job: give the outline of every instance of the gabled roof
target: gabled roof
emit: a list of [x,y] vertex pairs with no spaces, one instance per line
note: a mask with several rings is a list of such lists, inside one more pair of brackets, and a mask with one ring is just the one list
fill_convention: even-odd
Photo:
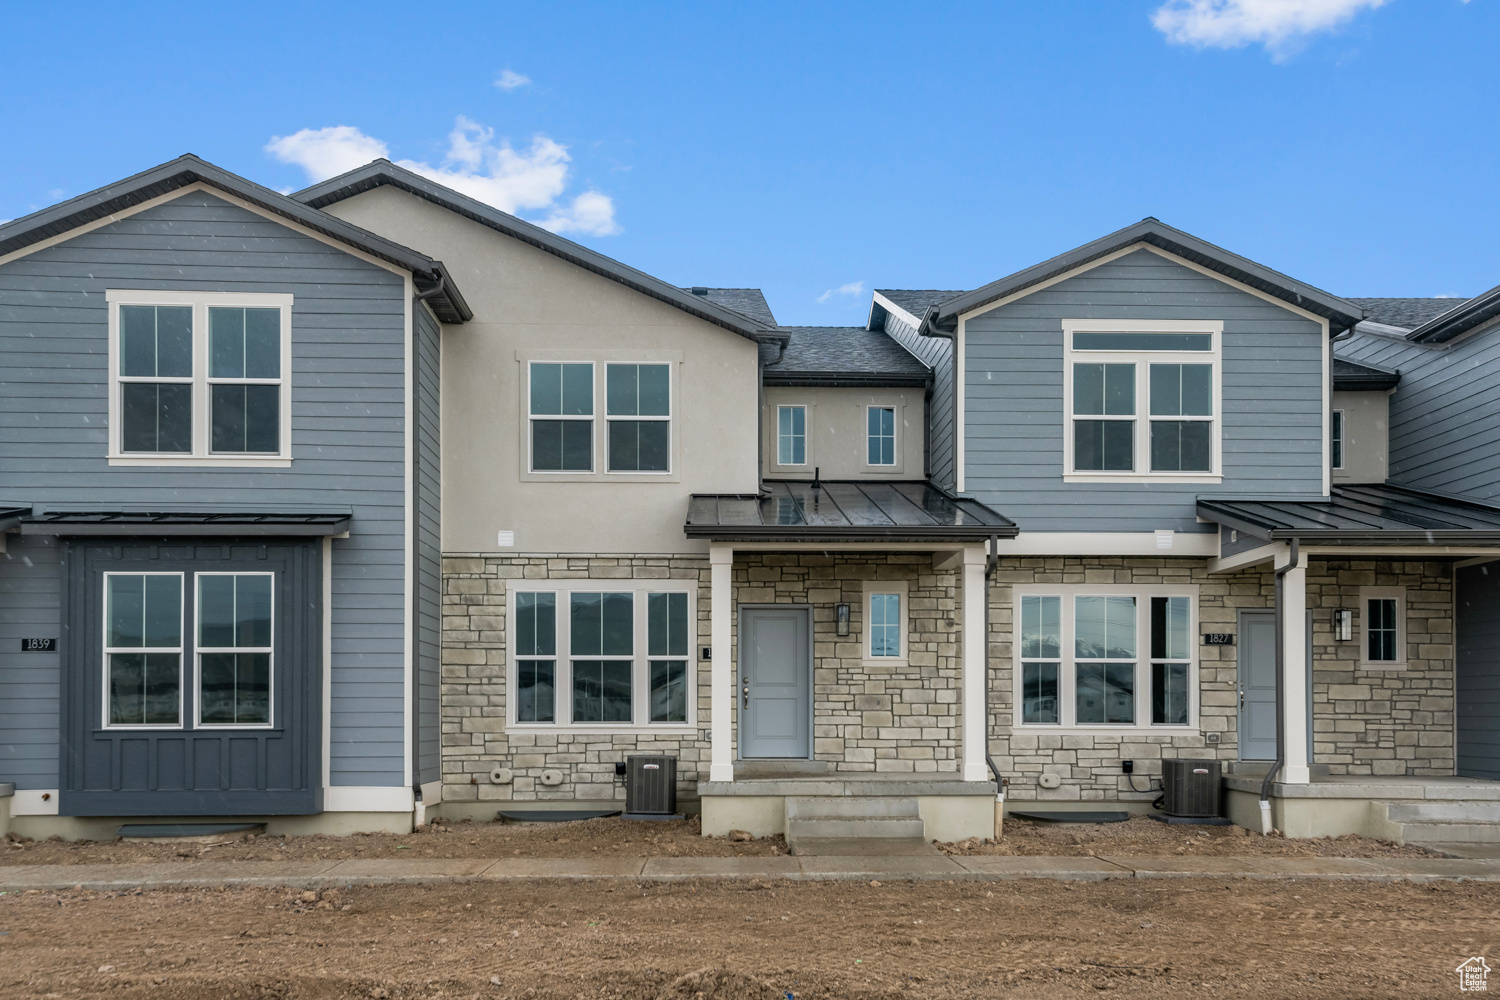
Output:
[[929,307],[965,294],[963,290],[874,289],[874,294],[882,297],[901,309],[920,322]]
[[1364,309],[1366,320],[1390,326],[1412,330],[1459,305],[1466,300],[1450,297],[1446,298],[1382,297],[1351,297],[1347,300]]
[[777,322],[760,288],[719,288],[694,286],[683,290],[705,298],[716,304],[732,310],[770,327],[777,327]]
[[859,327],[778,327],[791,338],[786,350],[779,360],[775,347],[763,347],[765,385],[774,386],[924,386],[932,376],[928,367],[883,331],[872,331]]
[[1149,217],[1140,222],[1085,245],[967,293],[949,299],[938,305],[934,323],[942,329],[953,329],[958,316],[1051,279],[1134,244],[1145,243],[1220,274],[1328,320],[1331,334],[1344,331],[1363,318],[1363,311],[1353,303],[1237,255]]
[[600,275],[683,310],[699,318],[756,341],[780,339],[769,326],[608,257],[383,159],[377,160],[293,194],[293,198],[317,209],[385,185],[395,187]]
[[412,273],[418,292],[436,292],[427,300],[443,322],[461,323],[473,316],[442,263],[230,172],[189,153],[171,161],[0,226],[0,258],[94,222],[98,222],[147,201],[200,182]]
[[1336,356],[1333,358],[1332,371],[1333,390],[1338,391],[1384,390],[1395,388],[1399,383],[1400,377],[1399,371],[1369,364],[1356,362]]
[[1428,344],[1443,343],[1486,323],[1500,315],[1500,285],[1468,300],[1454,304],[1452,308],[1436,316],[1412,330],[1408,337],[1412,342]]

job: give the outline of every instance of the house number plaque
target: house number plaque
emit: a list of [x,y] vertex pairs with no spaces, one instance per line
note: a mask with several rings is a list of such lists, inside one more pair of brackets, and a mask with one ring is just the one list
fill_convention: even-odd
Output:
[[1234,645],[1234,633],[1204,633],[1203,638],[1204,644],[1210,646],[1230,646]]
[[55,652],[57,648],[57,640],[53,638],[21,638],[20,643],[21,652]]

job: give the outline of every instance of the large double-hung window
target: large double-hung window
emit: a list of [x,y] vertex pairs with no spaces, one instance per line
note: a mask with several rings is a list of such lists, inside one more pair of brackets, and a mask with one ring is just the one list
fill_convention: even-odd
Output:
[[650,588],[621,588],[616,581],[570,581],[514,591],[511,608],[510,723],[522,726],[622,727],[689,724],[692,701],[691,651],[696,620],[691,585],[659,580]]
[[137,290],[108,290],[106,296],[109,312],[111,426],[108,453],[112,464],[287,465],[290,461],[290,400],[289,385],[291,296],[284,294],[156,292]]
[[[599,440],[595,432],[597,416],[603,414],[603,471],[614,474],[669,474],[672,469],[672,365],[664,363],[613,363],[532,361],[527,365],[527,398],[529,473],[591,475],[600,471]],[[603,369],[602,387],[596,376],[597,368]]]
[[1220,474],[1220,378],[1219,345],[1222,324],[1161,321],[1139,329],[1120,329],[1119,321],[1064,321],[1066,425],[1064,429],[1064,478],[1082,481],[1177,479],[1216,481]]
[[1157,587],[1133,588],[1074,586],[1016,588],[1016,687],[1017,723],[1027,727],[1112,728],[1187,727],[1194,717],[1193,594]]

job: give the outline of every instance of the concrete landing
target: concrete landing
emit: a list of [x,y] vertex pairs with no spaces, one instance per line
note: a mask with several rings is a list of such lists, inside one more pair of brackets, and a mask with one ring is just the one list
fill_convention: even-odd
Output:
[[920,837],[801,837],[788,840],[792,855],[803,856],[884,857],[943,856],[932,844]]

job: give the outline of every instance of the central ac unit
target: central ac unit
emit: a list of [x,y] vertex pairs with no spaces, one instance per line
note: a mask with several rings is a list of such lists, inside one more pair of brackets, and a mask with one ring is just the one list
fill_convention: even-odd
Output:
[[626,804],[624,819],[664,819],[679,818],[676,813],[676,757],[663,755],[629,756],[626,762]]

